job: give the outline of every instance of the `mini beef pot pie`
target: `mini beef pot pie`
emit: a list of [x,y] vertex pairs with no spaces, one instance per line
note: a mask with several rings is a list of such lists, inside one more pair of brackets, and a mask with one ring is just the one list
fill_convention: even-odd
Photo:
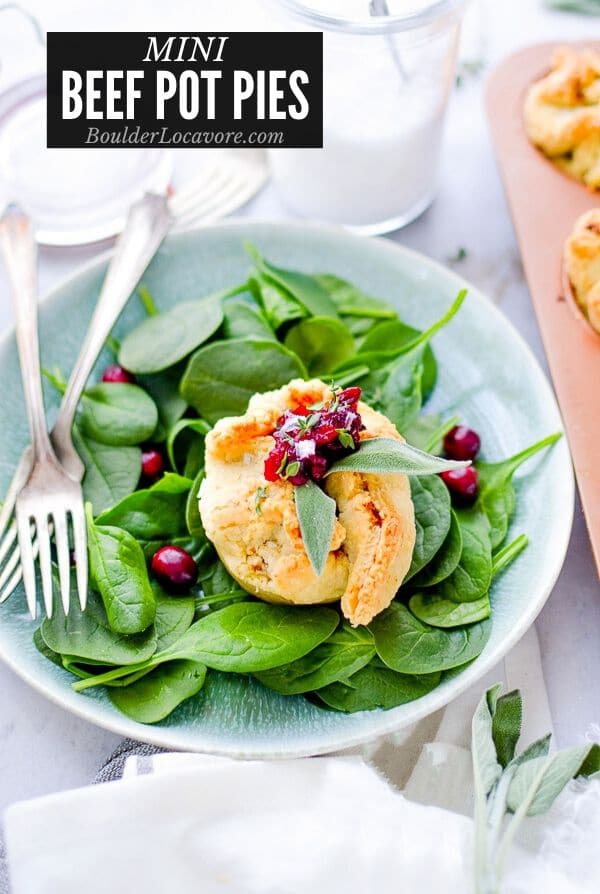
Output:
[[[289,479],[266,480],[264,463],[276,444],[273,435],[284,413],[331,401],[334,392],[320,380],[295,380],[279,390],[254,395],[244,416],[220,419],[206,438],[205,478],[200,489],[199,508],[206,533],[229,572],[245,590],[266,601],[302,605],[340,601],[343,614],[354,626],[367,624],[392,601],[409,568],[415,543],[415,522],[408,478],[401,474],[378,475],[349,472],[334,473],[323,481],[324,490],[337,503],[337,518],[324,571],[317,578],[304,548],[295,507],[294,485]],[[357,407],[363,426],[357,438],[385,437],[404,440],[389,420],[360,401]]]
[[532,86],[528,92],[524,106],[525,124],[529,138],[539,149],[569,175],[594,189],[600,188],[600,54],[590,50],[580,50],[570,47],[562,47],[554,55],[551,72]]
[[565,245],[564,261],[566,273],[569,279],[575,299],[595,330],[600,333],[600,209],[593,209],[580,217]]

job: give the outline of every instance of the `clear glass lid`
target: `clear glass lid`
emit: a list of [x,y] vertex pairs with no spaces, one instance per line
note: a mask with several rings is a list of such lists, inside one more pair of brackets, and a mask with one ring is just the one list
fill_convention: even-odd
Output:
[[423,26],[454,13],[461,12],[469,0],[276,0],[277,4],[295,17],[307,23],[320,28],[358,33],[368,33],[377,34],[409,30]]

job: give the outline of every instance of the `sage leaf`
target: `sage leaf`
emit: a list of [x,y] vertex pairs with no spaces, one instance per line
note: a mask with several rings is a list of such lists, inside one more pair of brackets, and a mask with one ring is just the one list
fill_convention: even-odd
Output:
[[255,393],[272,390],[284,385],[294,378],[305,378],[307,374],[304,365],[296,355],[277,342],[252,338],[214,342],[200,349],[191,357],[181,382],[180,391],[187,403],[195,408],[202,417],[212,424],[222,417],[244,414],[249,400]]
[[472,735],[472,755],[476,795],[487,796],[502,773],[502,767],[498,759],[492,731],[493,727],[493,719],[489,704],[489,697],[500,690],[500,685],[498,684],[483,695],[473,716],[471,729]]
[[156,723],[168,716],[179,704],[197,694],[203,687],[207,671],[206,666],[199,662],[187,660],[178,660],[158,667],[124,688],[110,688],[108,693],[111,701],[122,713],[140,723]]
[[521,733],[522,721],[522,699],[519,690],[514,690],[497,698],[493,713],[492,734],[498,759],[504,769],[514,758],[517,744]]
[[470,463],[443,459],[426,453],[403,442],[390,438],[379,437],[362,441],[357,451],[333,464],[326,474],[328,475],[343,471],[379,474],[433,475],[452,469],[463,468]]
[[509,809],[514,812],[523,807],[527,815],[534,816],[546,812],[570,780],[574,777],[589,753],[591,744],[566,749],[553,755],[533,758],[517,767],[508,791],[507,804]]
[[401,603],[393,602],[391,606],[375,618],[369,627],[374,636],[376,651],[386,665],[399,673],[414,674],[430,673],[454,668],[475,658],[481,653],[489,638],[491,627],[489,620],[449,630],[431,627],[421,622]]
[[307,555],[316,575],[320,576],[325,566],[330,549],[336,520],[336,503],[315,483],[309,480],[306,484],[294,488],[295,506],[303,542]]
[[144,555],[141,547],[131,534],[117,527],[94,524],[90,503],[86,505],[86,512],[90,573],[93,584],[102,597],[109,626],[115,632],[125,634],[135,634],[146,630],[153,622],[156,610],[156,604],[149,580]]
[[154,315],[144,320],[124,338],[119,353],[119,363],[126,369],[136,374],[144,374],[160,372],[174,365],[190,354],[213,335],[221,324],[223,319],[222,298],[230,292],[226,291],[198,300],[179,303],[165,313]]

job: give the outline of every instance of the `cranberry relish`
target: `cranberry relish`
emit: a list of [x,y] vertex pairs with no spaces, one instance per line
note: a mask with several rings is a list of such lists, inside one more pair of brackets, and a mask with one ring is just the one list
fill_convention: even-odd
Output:
[[275,444],[265,461],[264,474],[267,481],[287,480],[295,486],[305,485],[308,480],[318,481],[322,479],[332,464],[358,448],[360,431],[364,429],[357,405],[361,395],[361,387],[351,387],[335,391],[332,399],[322,405],[306,406],[302,405],[287,411],[279,418],[276,429],[273,433]]

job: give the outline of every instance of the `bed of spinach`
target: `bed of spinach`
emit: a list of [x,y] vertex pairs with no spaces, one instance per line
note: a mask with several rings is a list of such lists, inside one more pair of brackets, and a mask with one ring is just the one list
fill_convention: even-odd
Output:
[[[443,436],[459,419],[421,413],[439,375],[431,339],[456,315],[466,295],[462,291],[446,313],[423,333],[401,319],[390,305],[331,273],[314,275],[280,268],[248,245],[253,265],[245,282],[207,298],[195,296],[162,313],[146,290],[140,290],[147,318],[121,339],[108,342],[120,363],[136,376],[136,384],[92,384],[83,395],[74,431],[75,443],[87,469],[84,481],[90,553],[90,595],[85,613],[73,604],[66,618],[57,597],[55,614],[38,628],[33,639],[40,653],[73,676],[76,691],[104,685],[114,706],[142,724],[162,721],[184,701],[200,693],[207,678],[216,673],[253,675],[261,684],[285,696],[306,696],[323,708],[349,712],[393,707],[423,696],[437,686],[445,673],[475,659],[485,646],[491,630],[491,581],[527,544],[524,535],[503,546],[517,499],[511,478],[520,465],[558,436],[551,436],[502,463],[477,462],[482,491],[471,509],[452,508],[448,491],[433,467],[410,479],[417,535],[411,567],[394,602],[366,628],[352,629],[335,607],[272,606],[255,600],[231,578],[206,537],[198,509],[198,493],[204,473],[204,438],[218,418],[243,413],[251,396],[312,375],[361,385],[366,402],[387,415],[419,450],[441,454]],[[183,546],[197,559],[200,579],[188,596],[167,595],[147,571],[153,552],[166,543]],[[141,447],[148,442],[162,445],[168,471],[151,486],[140,479]],[[317,485],[298,489],[326,524],[336,506]],[[367,442],[369,469],[375,460],[385,472],[391,441]],[[342,460],[338,466],[361,471],[365,451]],[[45,374],[63,392],[64,379],[56,372]]]

